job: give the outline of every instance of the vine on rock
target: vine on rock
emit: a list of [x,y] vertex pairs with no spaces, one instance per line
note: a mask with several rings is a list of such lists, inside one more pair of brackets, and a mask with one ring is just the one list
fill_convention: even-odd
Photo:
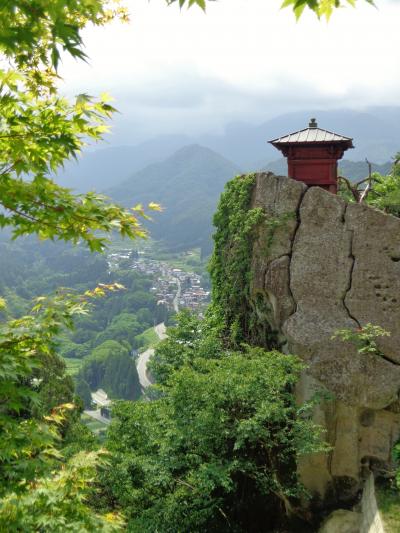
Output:
[[235,346],[248,340],[252,313],[249,303],[250,297],[252,248],[257,227],[265,217],[262,208],[251,208],[251,199],[256,180],[255,173],[236,177],[226,185],[214,218],[214,224],[217,230],[214,236],[215,246],[209,267],[213,286],[212,311],[225,326],[224,332],[227,342]]

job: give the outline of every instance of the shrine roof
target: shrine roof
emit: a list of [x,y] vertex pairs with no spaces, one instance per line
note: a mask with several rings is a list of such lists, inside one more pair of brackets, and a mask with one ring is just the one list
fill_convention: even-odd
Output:
[[270,141],[269,142],[274,145],[282,144],[286,145],[293,144],[323,143],[346,143],[350,149],[353,147],[352,138],[346,137],[330,131],[319,128],[314,118],[311,121],[308,128],[295,132],[289,134]]

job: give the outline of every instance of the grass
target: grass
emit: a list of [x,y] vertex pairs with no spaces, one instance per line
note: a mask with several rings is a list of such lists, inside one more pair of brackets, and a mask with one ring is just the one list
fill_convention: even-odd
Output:
[[66,364],[66,371],[68,375],[73,376],[77,375],[83,363],[83,360],[79,359],[71,358],[64,358],[64,360]]
[[160,340],[153,327],[152,327],[150,328],[149,328],[139,335],[136,336],[136,339],[139,343],[140,347],[140,351],[143,351],[156,346],[160,341]]
[[171,252],[167,250],[158,242],[152,241],[146,249],[145,257],[151,259],[168,263],[171,268],[178,268],[186,272],[194,272],[203,276],[207,271],[207,261],[201,259],[201,252],[200,248],[196,248],[183,252]]
[[194,272],[200,275],[207,275],[207,266],[208,260],[201,259],[201,252],[200,248],[196,248],[183,252],[171,252],[165,249],[164,245],[158,241],[148,239],[142,243],[136,242],[132,244],[114,237],[107,250],[111,253],[116,253],[130,249],[145,252],[144,259],[151,259],[168,263],[171,268],[178,268],[186,272]]
[[400,492],[396,489],[386,486],[376,486],[376,494],[378,506],[385,528],[385,533],[398,533],[400,530]]
[[206,265],[208,263],[201,259],[200,254],[200,249],[194,249],[187,252],[172,254],[165,254],[163,258],[159,256],[160,260],[162,260],[169,264],[171,268],[178,268],[186,272],[194,272],[201,275],[205,274],[207,270]]

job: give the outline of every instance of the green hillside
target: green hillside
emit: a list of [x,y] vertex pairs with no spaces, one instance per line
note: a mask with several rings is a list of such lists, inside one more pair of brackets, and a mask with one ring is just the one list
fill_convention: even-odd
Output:
[[226,182],[240,172],[239,168],[229,161],[211,150],[198,145],[191,145],[183,148],[161,163],[153,164],[134,174],[127,181],[112,189],[105,192],[115,200],[128,206],[132,206],[140,202],[146,204],[152,201],[160,203],[165,210],[161,213],[156,213],[149,227],[153,238],[163,240],[171,250],[180,250],[197,247],[201,247],[203,253],[209,253],[211,249],[212,219],[218,200]]

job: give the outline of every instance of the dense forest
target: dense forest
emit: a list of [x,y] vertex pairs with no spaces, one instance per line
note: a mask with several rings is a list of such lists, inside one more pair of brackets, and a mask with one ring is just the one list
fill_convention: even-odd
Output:
[[[0,295],[7,301],[7,314],[18,317],[28,311],[34,299],[64,288],[72,289],[76,293],[82,293],[102,284],[118,283],[122,288],[95,302],[89,314],[79,317],[75,320],[73,331],[62,332],[57,338],[57,351],[67,364],[75,359],[81,368],[75,377],[78,390],[87,407],[91,405],[90,392],[101,388],[112,398],[137,399],[141,393],[135,364],[132,358],[132,350],[140,349],[147,340],[141,334],[154,325],[167,319],[168,313],[164,306],[157,306],[156,297],[148,291],[154,282],[153,278],[128,269],[129,261],[125,259],[120,261],[121,268],[111,268],[106,256],[94,255],[81,247],[73,248],[67,245],[44,243],[40,245],[31,238],[27,238],[16,244],[5,239],[0,245],[2,254]],[[128,264],[123,270],[124,262]]]

